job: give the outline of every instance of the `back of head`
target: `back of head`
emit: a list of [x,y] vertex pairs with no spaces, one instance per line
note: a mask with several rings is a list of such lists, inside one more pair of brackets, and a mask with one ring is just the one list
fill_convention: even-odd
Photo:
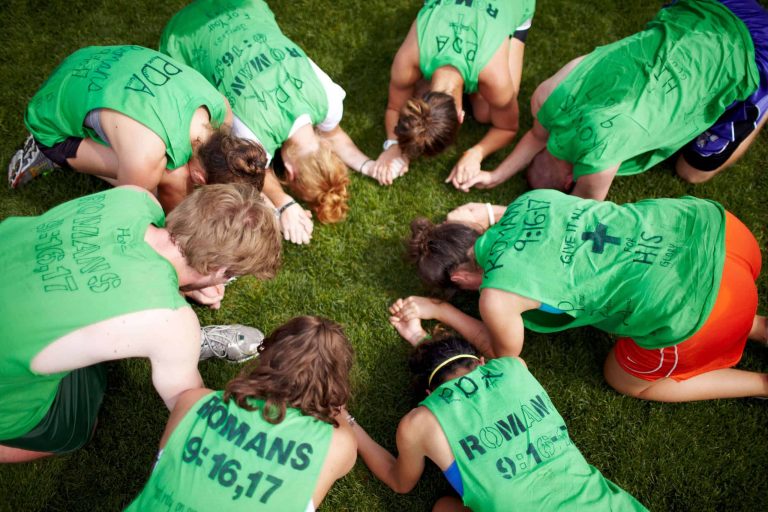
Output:
[[349,177],[347,167],[338,155],[334,153],[328,141],[320,140],[318,149],[314,152],[299,154],[300,148],[287,142],[283,147],[287,151],[291,153],[298,166],[295,179],[289,182],[289,186],[294,193],[309,204],[311,208],[316,214],[319,221],[323,223],[333,223],[341,221],[346,217],[348,210],[348,191]]
[[415,389],[418,393],[423,393],[427,390],[432,391],[446,381],[449,375],[461,368],[471,371],[480,364],[478,351],[462,337],[446,333],[441,335],[436,335],[433,340],[418,345],[410,356],[408,364],[414,378],[413,384]]
[[407,243],[409,259],[417,266],[417,272],[421,280],[431,288],[441,290],[449,294],[455,292],[458,288],[451,279],[451,273],[463,266],[475,265],[469,254],[480,234],[467,225],[456,222],[446,222],[436,225],[425,218],[417,218],[411,222],[411,236]]
[[341,326],[335,322],[316,316],[303,316],[294,318],[272,332],[259,347],[259,358],[226,385],[225,399],[233,398],[242,409],[255,410],[247,399],[258,398],[266,400],[262,415],[269,423],[279,423],[284,417],[287,406],[295,408],[322,421],[338,426],[333,417],[350,399],[349,373],[353,362],[353,350]]
[[573,165],[563,160],[555,158],[546,148],[537,154],[531,162],[527,170],[527,178],[530,186],[534,189],[551,189],[568,192],[573,188]]
[[279,228],[272,209],[264,204],[257,189],[250,185],[242,183],[209,185],[198,188],[168,215],[166,227],[190,266],[203,275],[207,275],[221,268],[226,268],[228,276],[253,275],[260,279],[270,279],[275,275],[280,263],[281,239]]
[[431,156],[439,154],[455,141],[460,124],[455,101],[451,95],[438,92],[429,92],[422,98],[410,98],[401,110],[400,115],[395,131],[401,151],[411,161],[422,155]]
[[234,136],[226,126],[222,126],[214,131],[210,138],[198,148],[197,155],[206,174],[206,183],[211,184],[240,183],[248,183],[261,191],[264,183],[267,158],[265,150],[258,144],[250,140]]

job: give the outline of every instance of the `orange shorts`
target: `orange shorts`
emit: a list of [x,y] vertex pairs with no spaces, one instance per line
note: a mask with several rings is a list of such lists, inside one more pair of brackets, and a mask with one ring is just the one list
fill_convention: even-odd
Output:
[[761,269],[761,253],[757,242],[747,227],[732,214],[726,211],[725,234],[726,254],[720,288],[711,313],[700,329],[690,338],[673,346],[657,349],[646,349],[639,346],[630,338],[619,338],[613,352],[621,368],[631,375],[649,381],[665,378],[671,378],[678,381],[685,380],[703,373],[736,365],[741,359],[748,335],[751,330],[758,303],[756,281]]

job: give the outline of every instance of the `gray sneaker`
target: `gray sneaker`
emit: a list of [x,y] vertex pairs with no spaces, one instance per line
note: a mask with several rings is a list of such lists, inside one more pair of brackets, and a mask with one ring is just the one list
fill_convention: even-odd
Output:
[[257,351],[264,338],[264,334],[255,328],[238,324],[232,325],[220,325],[206,326],[201,329],[201,346],[200,361],[215,357],[231,363],[240,363],[251,359],[258,355]]
[[30,181],[47,170],[53,169],[57,166],[43,154],[39,149],[32,135],[29,135],[24,144],[23,148],[15,153],[9,164],[8,173],[9,187],[16,188]]

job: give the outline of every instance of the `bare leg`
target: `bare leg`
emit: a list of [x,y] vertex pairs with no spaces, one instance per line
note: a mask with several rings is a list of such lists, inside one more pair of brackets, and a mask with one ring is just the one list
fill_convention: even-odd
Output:
[[118,163],[117,155],[113,149],[98,143],[91,139],[84,139],[78,148],[76,157],[67,159],[67,163],[74,169],[82,173],[94,175],[101,177],[113,184],[115,183],[107,178],[117,179]]
[[768,396],[768,374],[739,370],[730,368],[711,371],[683,381],[676,381],[670,378],[665,378],[650,382],[633,376],[624,371],[619,365],[612,349],[605,362],[604,371],[606,381],[617,391],[626,395],[646,400],[668,402],[682,402],[723,398],[734,398],[759,396],[764,397]]
[[[525,44],[516,38],[509,39],[509,57],[508,62],[514,89],[519,94],[522,72]],[[472,105],[474,119],[481,123],[490,123],[490,107],[487,101],[478,93],[475,93],[470,96],[470,101]]]
[[768,119],[767,114],[759,123],[755,130],[743,141],[742,141],[734,152],[723,165],[712,171],[701,171],[693,167],[686,162],[682,155],[678,157],[676,164],[676,170],[678,175],[684,180],[690,183],[695,184],[706,182],[719,173],[739,160],[746,150],[754,141]]
[[453,497],[446,496],[441,498],[437,501],[433,507],[432,512],[471,512],[471,509],[465,507],[460,499]]
[[0,463],[17,463],[26,462],[53,455],[53,453],[47,452],[39,452],[26,450],[0,445]]

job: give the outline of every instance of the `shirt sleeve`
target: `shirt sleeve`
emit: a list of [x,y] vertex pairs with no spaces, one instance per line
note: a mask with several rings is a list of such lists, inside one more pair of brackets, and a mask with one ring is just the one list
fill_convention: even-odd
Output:
[[325,119],[316,126],[321,131],[330,131],[338,126],[343,116],[343,101],[346,97],[346,93],[342,87],[332,81],[332,79],[310,59],[308,59],[311,66],[322,85],[327,97],[328,103],[328,111]]

